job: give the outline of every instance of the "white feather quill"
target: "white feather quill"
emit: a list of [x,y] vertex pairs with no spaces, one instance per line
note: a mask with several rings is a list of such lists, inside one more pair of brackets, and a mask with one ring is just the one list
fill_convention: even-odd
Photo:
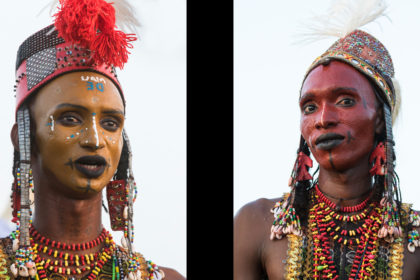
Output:
[[386,12],[387,6],[384,0],[334,0],[327,14],[325,15],[312,17],[309,22],[304,25],[304,32],[302,32],[298,35],[299,43],[307,43],[331,37],[335,37],[342,38],[353,31],[383,16],[387,17]]

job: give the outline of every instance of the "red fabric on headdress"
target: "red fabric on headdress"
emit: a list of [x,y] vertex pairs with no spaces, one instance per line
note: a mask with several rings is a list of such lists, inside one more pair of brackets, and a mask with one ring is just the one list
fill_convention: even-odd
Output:
[[61,6],[55,16],[55,26],[58,31],[58,35],[63,38],[66,42],[73,42],[85,47],[94,52],[93,58],[97,64],[105,63],[122,69],[128,58],[129,51],[127,49],[132,47],[131,42],[137,40],[134,34],[126,34],[123,32],[115,29],[115,8],[110,4],[103,0],[60,0]]
[[[125,105],[125,100],[121,86],[112,68],[103,63],[94,65],[93,57],[83,56],[86,50],[81,48],[75,49],[77,46],[70,42],[66,42],[55,46],[56,50],[56,60],[58,67],[52,73],[45,77],[41,81],[28,90],[27,62],[26,60],[21,64],[16,72],[16,78],[21,77],[16,87],[16,112],[23,102],[34,92],[55,78],[67,72],[80,71],[90,71],[100,73],[108,77],[115,85],[118,89]],[[85,60],[84,64],[80,63],[79,64],[73,63],[70,67],[69,63],[61,65],[64,60],[64,57],[70,57],[66,53],[66,48],[73,50],[72,51],[72,56],[76,58],[79,62]]]
[[308,168],[312,167],[313,165],[312,159],[304,153],[303,152],[299,152],[297,160],[298,162],[298,169],[296,179],[296,181],[312,180],[312,176],[309,174],[307,166]]

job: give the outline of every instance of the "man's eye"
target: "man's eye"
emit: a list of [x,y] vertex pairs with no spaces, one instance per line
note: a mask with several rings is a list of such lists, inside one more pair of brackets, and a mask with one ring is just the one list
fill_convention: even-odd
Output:
[[308,104],[304,106],[303,109],[304,114],[311,114],[311,113],[315,112],[316,108],[317,107],[313,104]]
[[102,127],[103,127],[108,130],[113,131],[117,130],[120,126],[120,124],[117,120],[111,119],[106,119],[101,122]]
[[64,115],[59,118],[59,120],[60,122],[65,125],[76,125],[81,123],[81,119],[74,115]]
[[346,98],[342,99],[336,104],[341,105],[345,107],[350,107],[354,105],[355,104],[355,100],[351,98]]

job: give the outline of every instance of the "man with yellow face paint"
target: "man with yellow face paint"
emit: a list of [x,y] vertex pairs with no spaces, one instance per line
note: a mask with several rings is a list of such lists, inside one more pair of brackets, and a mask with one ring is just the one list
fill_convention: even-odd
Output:
[[[133,250],[133,205],[137,192],[131,167],[131,147],[124,129],[125,111],[125,101],[120,83],[117,78],[115,67],[122,68],[128,57],[128,49],[136,38],[134,34],[127,34],[115,29],[116,10],[130,11],[128,3],[122,0],[113,5],[103,0],[61,0],[59,11],[55,15],[55,22],[26,39],[19,48],[16,66],[16,123],[10,132],[15,151],[14,164],[15,180],[12,187],[13,222],[17,223],[17,229],[8,237],[0,240],[0,270],[10,278],[61,279],[119,279],[123,280],[158,279],[186,279],[173,269],[159,267]],[[110,233],[103,227],[101,218],[102,194],[105,187],[112,230],[124,231],[120,246],[115,244]],[[125,14],[133,24],[137,22],[131,15]]]

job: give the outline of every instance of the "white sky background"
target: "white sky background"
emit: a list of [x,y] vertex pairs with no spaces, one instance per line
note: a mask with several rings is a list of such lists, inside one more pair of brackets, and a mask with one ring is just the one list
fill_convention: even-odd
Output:
[[[298,96],[304,73],[315,58],[323,53],[337,38],[332,38],[305,45],[293,45],[299,24],[308,20],[312,16],[326,14],[331,2],[326,0],[313,1],[309,0],[292,1],[272,0],[234,0],[234,7],[234,183],[234,214],[245,204],[262,197],[275,198],[289,191],[288,182],[299,143],[300,112],[298,105]],[[383,17],[378,20],[380,27],[377,23],[370,24],[361,29],[370,33],[381,41],[389,51],[394,62],[395,76],[400,82],[402,93],[402,105],[400,114],[394,127],[397,162],[396,170],[399,176],[403,202],[413,203],[414,209],[420,209],[420,164],[419,133],[420,109],[419,69],[420,63],[420,40],[418,34],[420,23],[418,12],[420,8],[420,2],[412,0],[389,1],[388,15],[392,22]]]
[[[141,41],[135,42],[128,61],[123,70],[118,71],[118,76],[123,88],[127,102],[127,112],[125,126],[131,142],[133,154],[133,170],[137,183],[139,193],[134,207],[135,249],[151,260],[159,265],[171,267],[186,275],[186,0],[130,0],[135,7],[142,26],[139,30]],[[15,100],[13,91],[16,55],[19,45],[29,36],[52,23],[48,8],[39,14],[43,7],[52,2],[48,0],[21,0],[4,2],[0,11],[1,41],[0,66],[0,103],[2,107],[0,114],[2,131],[0,135],[0,183],[3,195],[0,196],[0,215],[10,221],[10,188],[13,177],[11,173],[13,148],[10,139],[10,129],[14,121]],[[110,230],[109,217],[104,213],[103,217],[104,225]],[[122,235],[116,231],[113,238],[119,243]]]

